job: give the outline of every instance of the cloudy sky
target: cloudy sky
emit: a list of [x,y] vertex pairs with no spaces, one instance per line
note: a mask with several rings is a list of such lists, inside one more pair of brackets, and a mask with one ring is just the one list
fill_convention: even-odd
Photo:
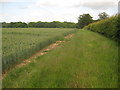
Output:
[[45,21],[49,22],[54,21],[60,21],[77,22],[77,20],[78,16],[85,13],[89,13],[93,18],[94,19],[98,19],[98,14],[101,12],[105,12],[109,14],[110,16],[116,14],[118,11],[118,1],[120,0],[0,0],[0,23],[1,21],[10,22],[15,22],[20,21],[24,22],[39,21]]

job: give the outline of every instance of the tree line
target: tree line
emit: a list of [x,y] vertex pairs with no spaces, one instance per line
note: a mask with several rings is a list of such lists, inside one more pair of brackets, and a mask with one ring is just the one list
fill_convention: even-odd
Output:
[[77,28],[82,28],[90,24],[91,23],[95,22],[108,18],[110,16],[105,12],[100,13],[98,14],[99,18],[97,20],[93,20],[93,17],[89,14],[84,14],[79,16],[78,19],[78,23],[76,25]]
[[76,27],[76,23],[70,22],[61,22],[57,21],[49,22],[43,22],[40,21],[36,22],[31,22],[27,23],[23,22],[9,22],[11,23],[2,22],[2,28],[75,28]]
[[101,12],[103,13],[99,13],[99,19],[95,20],[93,20],[93,17],[89,14],[83,14],[78,17],[78,23],[70,22],[61,22],[57,21],[49,22],[44,22],[40,21],[36,22],[31,22],[27,23],[23,22],[9,22],[11,23],[2,22],[2,28],[82,28],[86,26],[91,23],[96,22],[107,18],[110,16],[105,12]]

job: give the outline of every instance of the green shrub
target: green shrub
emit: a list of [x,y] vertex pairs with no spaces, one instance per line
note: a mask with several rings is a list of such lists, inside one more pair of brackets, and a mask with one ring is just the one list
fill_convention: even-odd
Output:
[[95,32],[96,32],[100,33],[108,37],[118,41],[120,40],[119,35],[120,37],[119,23],[118,24],[119,20],[118,17],[120,17],[120,15],[116,16],[118,15],[111,17],[97,22],[90,24],[84,28]]

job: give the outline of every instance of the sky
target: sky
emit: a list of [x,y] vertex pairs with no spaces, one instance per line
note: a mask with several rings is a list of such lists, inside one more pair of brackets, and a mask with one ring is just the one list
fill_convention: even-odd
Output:
[[98,19],[98,14],[102,12],[105,12],[111,16],[116,14],[117,12],[118,14],[118,1],[120,0],[0,0],[0,22],[16,22],[20,21],[23,22],[33,22],[42,21],[47,22],[58,21],[65,22],[63,21],[71,22],[75,22],[79,21],[77,20],[79,16],[80,15],[88,13],[94,18],[92,19]]

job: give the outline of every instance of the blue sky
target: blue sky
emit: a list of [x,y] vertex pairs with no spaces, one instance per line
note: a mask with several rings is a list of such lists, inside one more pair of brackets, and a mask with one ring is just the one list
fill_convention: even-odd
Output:
[[109,14],[110,16],[116,14],[118,11],[118,5],[117,5],[119,0],[0,0],[0,21],[11,22],[15,22],[20,21],[24,22],[41,21],[45,21],[49,22],[54,21],[60,21],[77,22],[77,20],[78,16],[85,13],[89,13],[93,18],[94,19],[98,19],[98,14],[101,12],[105,12]]

